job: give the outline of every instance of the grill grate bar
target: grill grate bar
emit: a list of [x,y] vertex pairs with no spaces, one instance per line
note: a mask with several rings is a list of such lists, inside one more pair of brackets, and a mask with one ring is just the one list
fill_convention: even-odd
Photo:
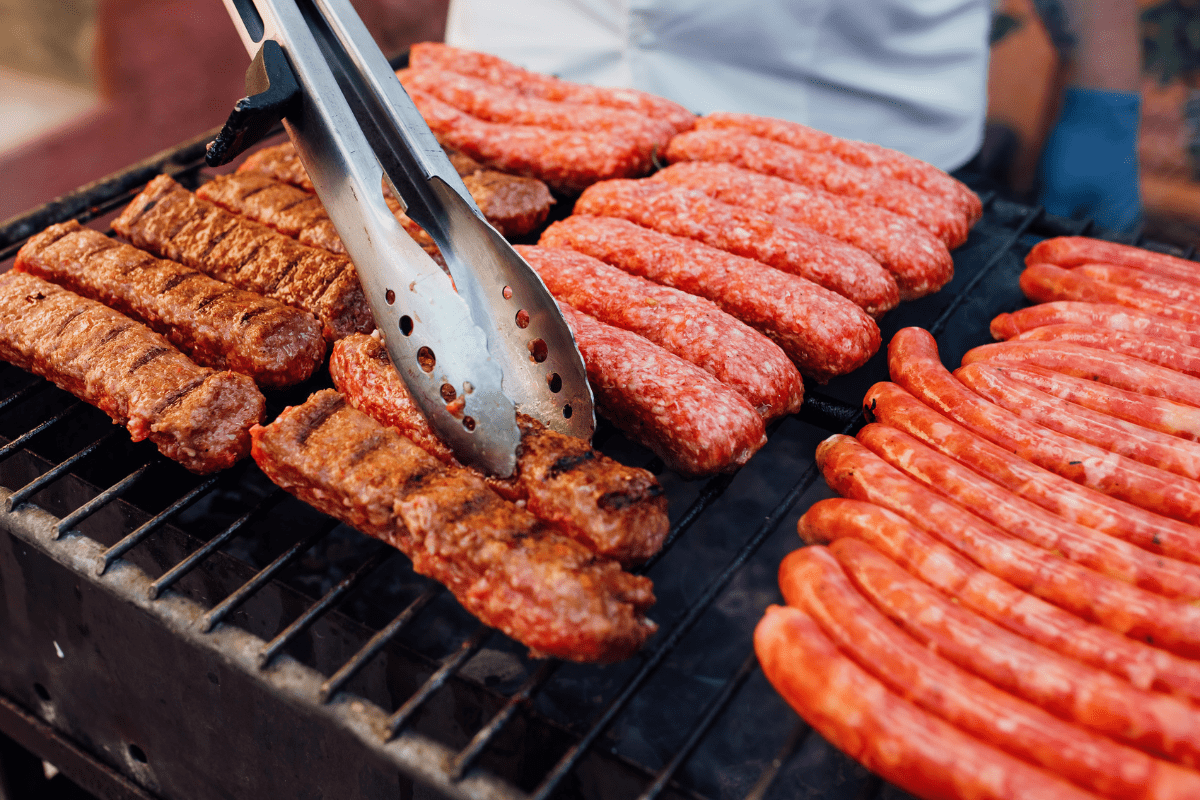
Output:
[[547,800],[599,736],[623,709],[666,656],[670,654],[747,561],[770,535],[807,489],[815,482],[818,472],[814,463],[806,469],[800,478],[766,518],[752,537],[744,543],[735,556],[674,627],[665,639],[648,656],[642,667],[636,672],[580,741],[563,756],[533,794],[530,800]]
[[160,594],[193,569],[218,548],[231,539],[244,527],[270,509],[286,495],[282,489],[275,489],[241,517],[235,521],[155,581],[148,587],[147,594],[150,599],[156,599]]
[[302,554],[310,549],[340,524],[330,519],[327,524],[306,538],[294,544],[277,557],[273,562],[259,572],[249,581],[232,593],[216,606],[202,616],[198,624],[200,631],[206,633],[260,589],[280,571]]
[[327,592],[319,601],[309,608],[267,644],[263,648],[258,655],[257,662],[260,669],[266,668],[270,663],[288,643],[305,630],[334,605],[361,580],[381,565],[398,551],[389,546],[382,545],[366,561]]
[[482,728],[478,731],[467,746],[455,758],[451,766],[450,773],[453,780],[460,780],[496,736],[500,733],[522,704],[526,702],[552,677],[562,662],[557,660],[544,660],[519,689],[506,702],[505,706]]
[[319,695],[320,702],[326,703],[373,658],[393,638],[405,627],[436,597],[445,589],[440,584],[432,583],[429,587],[403,610],[385,627],[379,631],[348,661],[321,685]]
[[995,249],[983,265],[962,290],[960,290],[935,321],[928,329],[929,333],[935,337],[939,335],[952,316],[973,292],[975,288],[1017,243],[1022,235],[1043,215],[1044,209],[1040,206],[1026,211],[1024,218],[1011,233],[1003,246]]
[[142,477],[157,463],[162,463],[155,460],[146,463],[78,509],[60,520],[56,527],[55,534],[56,539],[74,528],[80,522],[114,500],[120,497]]
[[53,426],[84,406],[83,402],[76,402],[18,437],[6,445],[0,448],[0,459],[6,458],[21,447],[35,436]]
[[471,657],[479,650],[494,630],[482,624],[460,647],[458,651],[433,674],[428,681],[394,713],[387,720],[383,737],[385,741],[394,738],[426,700],[430,697]]
[[707,733],[710,731],[733,697],[754,671],[758,663],[755,654],[751,652],[736,672],[724,685],[721,691],[710,703],[700,721],[693,729],[684,744],[667,765],[662,768],[651,785],[640,796],[637,800],[655,800],[670,781],[691,755]]
[[46,486],[63,476],[68,470],[109,441],[122,431],[114,428],[97,439],[47,472],[30,482],[7,498],[4,510],[10,512],[23,503],[34,494]]
[[113,562],[156,530],[170,518],[190,505],[215,485],[219,478],[215,476],[207,479],[163,511],[136,529],[104,552],[97,569],[97,575],[103,575]]
[[813,729],[802,719],[798,719],[796,725],[768,766],[764,770],[743,800],[761,800],[778,775],[783,766],[804,744],[813,733]]
[[645,574],[668,552],[671,547],[691,526],[724,492],[732,482],[737,473],[720,474],[707,482],[696,499],[671,530],[659,551],[638,568],[637,574]]
[[0,400],[0,411],[38,391],[44,390],[51,385],[45,381],[34,381],[18,389],[9,395]]

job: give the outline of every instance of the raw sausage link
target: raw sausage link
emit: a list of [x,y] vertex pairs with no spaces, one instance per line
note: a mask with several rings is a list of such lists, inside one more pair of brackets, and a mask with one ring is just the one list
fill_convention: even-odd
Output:
[[583,359],[598,410],[631,438],[646,445],[670,467],[686,477],[696,477],[735,469],[745,463],[767,440],[762,419],[744,398],[699,368],[680,359],[639,336],[601,323],[560,303]]
[[1069,342],[1008,341],[978,346],[964,354],[962,361],[963,365],[980,361],[994,361],[1023,366],[1040,366],[1063,374],[1082,378],[1200,408],[1200,379],[1129,356],[1105,351]]
[[[1196,285],[1196,279],[1184,280],[1154,274],[1137,269],[1107,264],[1083,264],[1071,270],[1094,280],[1137,289],[1159,295],[1171,302],[1193,305],[1200,305],[1200,292]],[[1195,267],[1200,274],[1200,264]]]
[[718,201],[763,212],[806,227],[864,250],[892,274],[897,283],[901,300],[913,299],[935,292],[953,277],[953,259],[944,244],[910,219],[876,206],[728,164],[696,161],[677,163],[655,173],[652,178],[680,188],[701,191]]
[[1200,267],[1196,262],[1131,246],[1085,237],[1058,237],[1040,242],[1032,248],[1026,259],[1027,264],[1045,262],[1063,267],[1072,267],[1087,263],[1105,263],[1128,267],[1195,283]]
[[1200,607],[1168,599],[1108,577],[1007,535],[945,500],[890,465],[849,436],[836,435],[825,440],[817,449],[817,462],[827,483],[842,496],[872,502],[899,514],[911,524],[942,541],[989,572],[1023,590],[1104,627],[1188,657],[1200,656]]
[[230,372],[220,372],[196,365],[159,334],[114,310],[27,273],[11,271],[0,277],[0,358],[52,381],[56,385],[106,413],[117,424],[125,426],[134,441],[150,439],[164,455],[196,473],[208,473],[231,466],[250,452],[250,427],[262,418],[266,401],[248,376]]
[[1062,374],[1032,365],[1018,366],[989,362],[1013,379],[1069,402],[1157,431],[1192,441],[1200,440],[1200,408],[1190,406]]
[[773,218],[769,215],[719,202],[700,192],[678,189],[657,181],[626,181],[605,182],[591,187],[580,196],[575,206],[575,213],[617,217],[669,234],[687,237],[735,254],[760,261],[780,270],[806,278],[853,301],[873,316],[878,317],[898,304],[898,288],[892,276],[864,251],[804,227]]
[[[927,538],[892,513],[871,504],[836,499],[818,502],[800,521],[805,534],[818,541],[834,540],[829,548],[860,591],[884,613],[924,645],[964,669],[1063,718],[1191,766],[1200,758],[1196,736],[1200,723],[1186,698],[1145,689],[1021,634],[1021,615],[1034,599],[961,559],[948,561],[944,549],[895,552],[906,546],[921,548]],[[1063,618],[1042,620],[1058,627],[1048,630],[1051,639],[1090,634],[1091,625],[1060,611]],[[1149,671],[1154,654],[1168,655],[1142,645],[1148,656],[1125,666]],[[1176,658],[1178,668],[1185,674],[1194,673],[1195,662]],[[995,598],[982,597],[985,587],[1000,592]],[[1010,608],[999,608],[1001,598],[1013,604]]]
[[[1001,690],[918,643],[861,596],[833,555],[825,547],[813,546],[793,552],[784,559],[780,569],[780,587],[788,603],[810,616],[841,652],[896,693],[978,739],[1095,792],[1111,798],[1162,800],[1200,796],[1200,774],[1133,748],[1117,744],[1108,737],[1063,720],[1026,701]],[[852,540],[850,546],[868,547]]]
[[356,331],[369,333],[375,326],[352,263],[347,257],[304,246],[267,227],[238,216],[192,194],[168,176],[161,175],[152,180],[113,223],[114,230],[134,244],[167,259],[177,261],[241,288],[311,312],[322,322],[326,339],[331,341]]
[[641,335],[675,355],[698,366],[746,398],[767,422],[798,410],[803,400],[803,379],[782,350],[764,336],[725,313],[707,300],[633,276],[594,258],[567,248],[517,246],[517,252],[534,268],[555,298],[609,325]]
[[1035,465],[988,441],[929,408],[894,383],[879,383],[870,388],[864,400],[864,412],[868,418],[899,429],[1024,498],[1064,518],[1124,540],[1148,550],[1193,563],[1200,563],[1200,528],[1153,513],[1073,482]]
[[1019,334],[1042,326],[1058,324],[1090,325],[1111,330],[1140,334],[1175,341],[1193,347],[1200,347],[1200,325],[1165,319],[1155,314],[1136,310],[1115,304],[1066,301],[1054,301],[1030,306],[1011,313],[1001,313],[991,322],[991,335],[998,340],[1011,339]]
[[[893,379],[923,402],[1011,452],[1074,481],[1164,515],[1195,524],[1200,521],[1200,484],[1031,424],[983,399],[967,389],[947,371],[938,358],[936,343],[928,332],[918,328],[905,328],[896,333],[888,347],[888,365]],[[992,348],[1035,343],[1008,342],[983,346]],[[1099,356],[1110,358],[1114,355],[1092,350]]]
[[675,131],[668,122],[631,110],[579,103],[550,101],[530,97],[481,79],[441,70],[406,69],[396,73],[406,89],[427,93],[467,114],[488,122],[536,126],[557,130],[586,130],[603,132],[634,142],[643,159],[641,171],[650,171],[654,152],[664,148]]
[[[479,208],[490,223],[503,235],[511,238],[529,234],[544,222],[554,201],[546,185],[535,179],[485,169],[475,160],[451,150],[447,154]],[[290,141],[254,152],[238,168],[237,173],[257,173],[291,185],[311,193],[315,190]],[[394,200],[389,192],[384,191],[390,205]],[[399,210],[398,204],[392,211]]]
[[1191,324],[1200,323],[1200,309],[1183,304],[1170,302],[1159,295],[1144,291],[1093,280],[1073,270],[1064,269],[1048,263],[1034,263],[1027,266],[1019,278],[1020,287],[1028,298],[1039,303],[1054,301],[1078,301],[1119,305]]
[[645,173],[649,168],[635,143],[603,131],[556,130],[542,127],[487,122],[468,115],[424,92],[412,90],[408,93],[424,119],[439,140],[490,166],[503,171],[540,179],[552,188],[565,193],[576,194],[593,183],[607,179],[635,177]]
[[399,549],[411,558],[415,570],[444,584],[468,611],[531,648],[535,655],[550,655],[576,661],[613,661],[631,656],[656,628],[643,614],[654,601],[650,580],[623,572],[614,561],[601,560],[580,544],[560,534],[488,489],[477,474],[443,465],[408,440],[349,406],[337,392],[327,390],[314,394],[305,404],[286,409],[271,425],[254,428],[253,459],[273,482],[317,509]]
[[909,182],[959,208],[973,224],[982,216],[982,204],[978,196],[965,185],[931,164],[903,153],[872,143],[843,139],[795,122],[773,118],[728,112],[716,112],[697,119],[696,128],[700,130],[709,129],[734,128],[759,136],[775,140],[799,149],[820,153],[830,153],[844,160],[888,177]]
[[1125,355],[1200,378],[1200,348],[1193,347],[1167,339],[1122,331],[1114,331],[1094,326],[1067,323],[1045,326],[1021,333],[1012,341],[1037,341],[1070,342],[1097,349]]
[[845,196],[857,198],[910,218],[931,232],[952,249],[966,241],[970,224],[968,218],[942,200],[909,183],[888,178],[846,162],[830,154],[808,152],[762,137],[728,129],[724,130],[699,130],[678,135],[672,139],[665,152],[668,163],[687,161],[727,162],[748,169]]
[[963,366],[953,374],[975,392],[999,406],[1035,424],[1141,462],[1187,477],[1200,480],[1200,445],[1171,436],[1154,432],[1082,407],[1075,406],[1006,376],[1001,365],[978,362]]
[[[344,255],[346,250],[327,212],[316,195],[258,173],[240,172],[218,176],[197,189],[196,196],[220,206],[234,213],[270,227],[309,246]],[[404,229],[430,256],[441,262],[441,254],[433,240],[427,233],[401,211],[400,203],[390,196],[384,199]]]
[[550,225],[542,235],[539,244],[570,247],[631,273],[713,301],[725,311],[762,332],[775,341],[803,373],[823,382],[858,368],[880,347],[880,334],[874,321],[854,303],[809,281],[686,238],[663,234],[618,218],[575,215]]
[[254,293],[243,291],[176,263],[159,259],[72,221],[52,226],[28,240],[18,253],[13,269],[29,272],[105,304],[150,326],[202,365],[247,374],[263,387],[281,388],[307,380],[324,361],[325,347],[320,324],[312,315]]
[[[530,417],[517,415],[522,435],[515,476],[507,479],[485,478],[490,487],[506,499],[524,502],[527,510],[601,555],[627,565],[641,563],[659,550],[669,530],[666,498],[660,485],[648,471],[619,464],[591,449],[586,441],[554,432]],[[393,366],[382,342],[370,336],[356,334],[336,342],[330,360],[330,373],[337,388],[354,407],[402,434],[444,463],[458,465],[451,452],[433,432]]]
[[1065,800],[1098,797],[977,740],[893,693],[842,654],[809,617],[796,608],[770,606],[754,632],[755,651],[769,681],[798,714],[831,743],[885,779],[918,796],[946,800]]
[[598,105],[637,111],[648,117],[665,121],[677,132],[690,129],[695,124],[696,116],[682,106],[669,100],[645,92],[622,88],[605,88],[569,82],[521,68],[495,56],[432,42],[414,43],[409,52],[409,65],[418,69],[439,69],[477,77],[495,84],[507,87],[528,96],[548,100]]

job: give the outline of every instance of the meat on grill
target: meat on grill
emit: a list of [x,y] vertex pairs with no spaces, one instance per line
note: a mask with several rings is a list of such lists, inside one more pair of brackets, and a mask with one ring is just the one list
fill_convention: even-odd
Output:
[[308,379],[323,361],[326,349],[319,322],[309,313],[247,291],[241,290],[174,262],[162,260],[72,221],[54,225],[28,240],[17,254],[14,268],[47,279],[137,319],[157,331],[201,365],[243,373],[267,388],[283,388]]
[[559,533],[489,489],[478,474],[441,463],[411,441],[350,406],[338,392],[327,390],[314,394],[305,404],[285,410],[272,424],[253,428],[253,457],[273,482],[320,510],[401,550],[412,559],[415,570],[444,584],[468,611],[531,648],[532,653],[579,661],[612,661],[631,656],[656,628],[643,614],[654,601],[649,579],[624,573],[616,562],[600,559],[579,543]]
[[249,376],[199,367],[158,334],[117,311],[27,273],[11,271],[0,277],[0,358],[48,379],[63,389],[106,412],[116,423],[126,427],[135,442],[149,438],[161,452],[196,473],[207,473],[230,466],[250,452],[250,427],[263,417],[265,401]]
[[263,225],[237,216],[189,192],[167,175],[155,177],[112,224],[115,230],[135,245],[170,260],[177,261],[246,290],[253,291],[292,306],[309,310],[323,323],[325,337],[331,341],[354,332],[370,332],[375,325],[350,258],[303,245]]
[[[667,501],[659,482],[646,470],[624,466],[594,451],[586,441],[555,432],[526,415],[517,414],[522,436],[515,475],[507,479],[487,478],[489,486],[507,499],[525,502],[527,510],[581,542],[598,555],[629,565],[644,561],[659,550],[668,531]],[[451,452],[434,433],[391,363],[383,342],[371,336],[355,335],[336,342],[330,360],[330,372],[337,387],[353,406],[404,435],[443,463],[458,465]]]
[[[529,234],[544,222],[554,201],[546,185],[537,179],[486,169],[479,162],[455,150],[447,150],[447,155],[482,213],[502,235],[511,238]],[[288,142],[256,151],[237,169],[240,174],[257,173],[305,190],[310,193],[316,191],[292,144]],[[389,205],[395,201],[389,196]],[[393,210],[399,210],[398,203]]]

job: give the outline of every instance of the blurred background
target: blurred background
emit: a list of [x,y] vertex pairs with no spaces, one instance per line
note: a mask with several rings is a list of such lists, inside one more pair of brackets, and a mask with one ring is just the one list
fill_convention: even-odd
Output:
[[[0,0],[0,221],[221,124],[242,92],[247,58],[219,0]],[[1138,153],[1145,234],[1182,245],[1200,244],[1200,0],[1138,0],[1142,103]],[[1059,0],[996,0],[994,4],[987,141],[977,165],[1016,200],[1036,198],[1038,158],[1057,117],[1067,79],[1071,42]],[[355,5],[387,55],[399,54],[412,42],[442,37],[447,0],[355,0]]]

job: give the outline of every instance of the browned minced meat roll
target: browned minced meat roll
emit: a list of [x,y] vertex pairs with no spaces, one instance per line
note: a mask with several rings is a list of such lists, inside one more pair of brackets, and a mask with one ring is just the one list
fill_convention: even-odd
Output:
[[177,263],[157,258],[72,221],[54,225],[27,241],[17,255],[14,268],[47,279],[126,314],[156,330],[201,365],[244,373],[266,388],[282,388],[307,380],[322,363],[327,349],[318,320],[309,313],[219,281]]
[[374,322],[352,262],[345,256],[306,246],[267,227],[234,214],[187,191],[170,177],[162,174],[151,181],[112,224],[116,231],[135,245],[165,258],[185,264],[233,285],[312,312],[323,324],[325,337],[332,341],[354,332],[371,332]]
[[338,392],[327,390],[314,394],[305,404],[285,410],[271,425],[253,428],[253,458],[272,481],[317,509],[399,549],[411,558],[415,570],[444,584],[468,611],[529,647],[533,653],[578,661],[612,661],[631,656],[657,627],[643,615],[654,600],[650,580],[623,572],[617,562],[599,559],[579,542],[564,536],[489,489],[476,473],[442,464],[411,441],[350,406]]
[[[526,510],[588,546],[593,552],[626,565],[640,563],[658,551],[668,533],[667,500],[658,481],[646,470],[622,465],[594,451],[586,441],[556,432],[524,414],[516,416],[522,435],[515,474],[509,479],[486,478],[489,486],[508,499],[526,502]],[[383,342],[369,335],[355,335],[339,341],[333,348],[329,370],[337,387],[354,407],[406,436],[428,453],[449,465],[458,463],[430,426],[391,363]]]
[[[504,237],[518,237],[530,233],[544,222],[554,201],[547,186],[540,180],[486,169],[477,161],[452,149],[447,149],[447,155],[484,216]],[[238,174],[258,173],[313,193],[314,188],[290,141],[254,152],[238,169]],[[393,211],[400,210],[397,203]]]
[[248,376],[198,366],[157,333],[113,309],[27,273],[12,271],[0,276],[0,358],[46,378],[87,403],[96,406],[129,431],[134,441],[150,439],[162,453],[195,473],[207,473],[230,466],[250,452],[250,427],[261,419],[266,401]]
[[[346,254],[346,249],[328,213],[316,195],[262,174],[249,171],[217,176],[197,189],[196,196],[216,204],[229,211],[270,227],[310,247],[320,248],[337,254]],[[433,240],[427,233],[401,211],[401,205],[395,198],[388,196],[385,201],[407,233],[438,263],[444,263],[440,252]]]

